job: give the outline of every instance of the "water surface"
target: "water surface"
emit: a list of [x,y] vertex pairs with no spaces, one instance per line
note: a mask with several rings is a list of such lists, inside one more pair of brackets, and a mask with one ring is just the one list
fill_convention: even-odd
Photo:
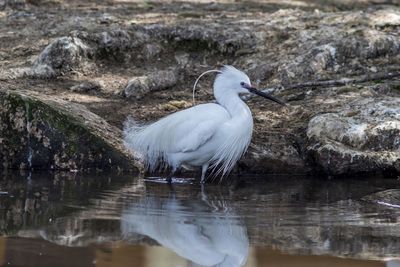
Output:
[[203,187],[193,182],[172,185],[150,182],[130,176],[101,174],[89,175],[64,173],[4,173],[0,178],[0,266],[198,266],[305,266],[309,267],[318,266],[400,266],[400,180],[379,178],[335,179],[275,176],[261,177],[242,177],[240,182],[222,185],[207,185]]

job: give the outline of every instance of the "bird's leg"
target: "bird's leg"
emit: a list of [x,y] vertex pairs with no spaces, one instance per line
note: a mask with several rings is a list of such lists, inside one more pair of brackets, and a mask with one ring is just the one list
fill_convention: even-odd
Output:
[[170,185],[172,181],[172,176],[173,178],[176,174],[180,173],[180,168],[174,167],[173,167],[171,172],[170,173],[166,178],[166,180]]
[[172,177],[175,175],[175,171],[174,168],[166,178],[167,183],[171,184],[172,181]]
[[178,167],[178,169],[177,167],[174,173],[174,175],[180,176],[182,173],[182,168]]
[[172,180],[172,178],[174,174],[172,171],[166,178],[166,182],[169,184],[171,184]]
[[209,166],[209,164],[207,163],[203,165],[202,168],[201,180],[200,183],[203,184],[205,183],[205,177],[207,170]]

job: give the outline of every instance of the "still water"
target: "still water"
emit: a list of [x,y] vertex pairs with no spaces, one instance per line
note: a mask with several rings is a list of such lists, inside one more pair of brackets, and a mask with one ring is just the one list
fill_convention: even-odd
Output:
[[0,266],[92,266],[105,267],[118,266],[157,267],[220,266],[275,267],[282,266],[305,267],[374,266],[400,267],[400,180],[379,178],[337,179],[274,176],[264,177],[242,177],[241,182],[225,185],[207,185],[203,187],[197,184],[186,183],[170,185],[144,181],[131,176],[35,173],[5,173],[0,176]]

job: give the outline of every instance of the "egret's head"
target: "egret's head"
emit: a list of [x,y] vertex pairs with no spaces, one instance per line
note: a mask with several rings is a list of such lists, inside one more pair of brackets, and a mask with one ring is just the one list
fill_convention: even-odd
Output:
[[246,84],[250,85],[251,83],[249,77],[243,72],[235,68],[236,67],[226,65],[221,69],[221,73],[216,77],[214,84],[215,87],[220,87],[225,89],[223,90],[229,90],[234,91],[237,93],[248,93],[247,89],[242,86]]
[[[282,101],[270,95],[260,91],[255,88],[251,84],[249,77],[243,72],[235,68],[236,67],[226,65],[222,68],[220,73],[215,80],[214,85],[214,89],[221,90],[230,90],[238,94],[243,93],[253,93],[273,101],[280,104],[285,105]],[[227,93],[226,91],[221,93]]]

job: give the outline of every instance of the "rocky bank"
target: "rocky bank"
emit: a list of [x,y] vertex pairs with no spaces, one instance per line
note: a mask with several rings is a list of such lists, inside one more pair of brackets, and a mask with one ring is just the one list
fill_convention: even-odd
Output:
[[121,132],[115,127],[111,126],[100,117],[90,112],[83,106],[44,95],[20,91],[0,92],[0,116],[1,120],[0,129],[2,133],[0,141],[0,158],[3,168],[16,169],[55,169],[77,171],[114,169],[118,171],[133,170],[137,167],[133,158],[124,148],[120,138]]
[[[397,176],[400,172],[400,6],[394,1],[297,1],[281,4],[271,1],[160,2],[76,1],[0,1],[0,121],[0,159],[2,168],[53,168],[78,170],[112,168],[128,169],[138,164],[121,147],[120,130],[128,115],[140,121],[151,121],[191,105],[191,87],[197,76],[204,71],[226,64],[234,65],[248,73],[254,84],[261,88],[269,88],[272,93],[286,101],[288,106],[283,108],[254,97],[247,100],[256,121],[251,148],[238,165],[241,171],[271,173],[322,173],[330,175],[349,175],[376,172]],[[196,102],[212,101],[211,76],[201,80]],[[331,80],[328,87],[312,81]],[[31,101],[38,104],[40,108],[30,110]]]

